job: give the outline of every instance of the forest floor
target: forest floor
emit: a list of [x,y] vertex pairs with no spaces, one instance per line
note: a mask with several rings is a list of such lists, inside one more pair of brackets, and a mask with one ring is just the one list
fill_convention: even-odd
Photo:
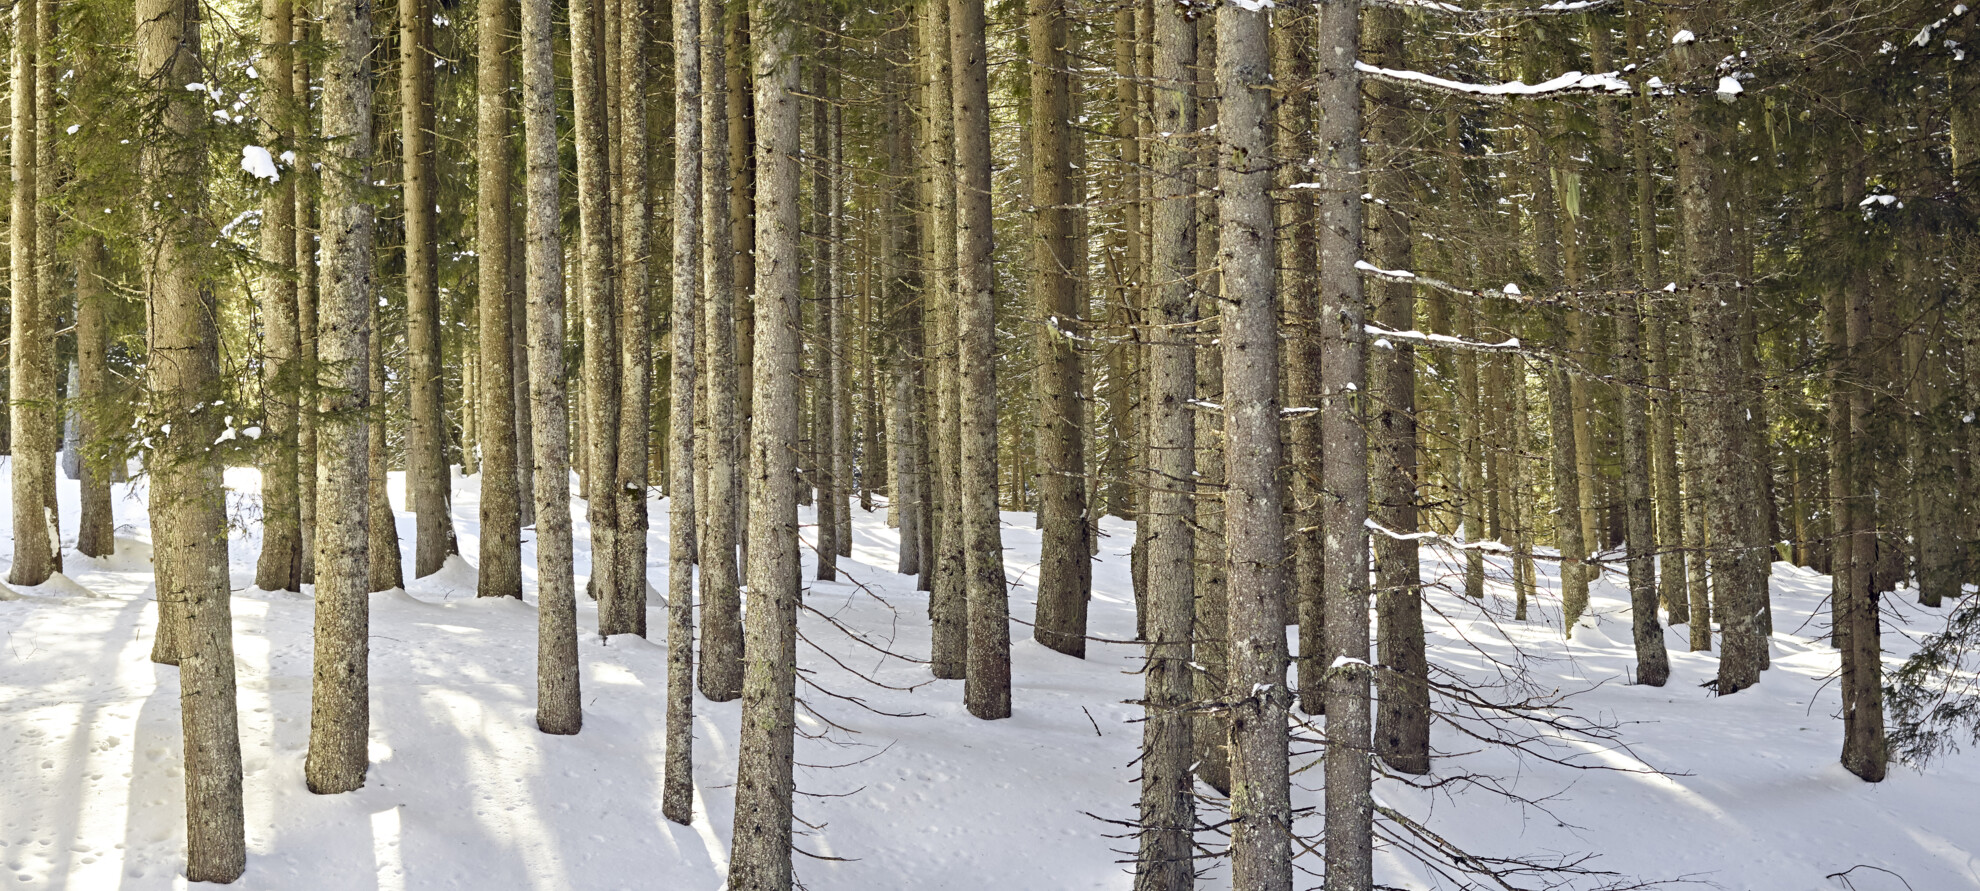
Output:
[[[1456,716],[1434,728],[1434,791],[1382,778],[1376,799],[1477,856],[1573,863],[1608,875],[1524,875],[1514,885],[1588,888],[1668,880],[1673,888],[1980,890],[1980,758],[1967,752],[1864,785],[1839,767],[1838,658],[1825,644],[1827,578],[1775,563],[1773,665],[1757,688],[1719,699],[1700,686],[1716,673],[1713,653],[1686,653],[1684,628],[1669,630],[1673,675],[1665,688],[1634,686],[1627,600],[1618,574],[1597,585],[1590,614],[1566,641],[1551,565],[1528,621],[1515,621],[1501,563],[1483,604],[1453,594],[1446,555],[1425,547],[1431,663],[1490,702],[1562,696],[1550,724]],[[308,794],[301,777],[309,714],[312,609],[308,596],[254,590],[256,474],[229,472],[232,571],[250,861],[240,887],[254,889],[717,889],[727,860],[739,706],[697,700],[695,825],[672,825],[659,815],[664,740],[665,608],[654,595],[648,641],[580,635],[585,729],[575,737],[547,737],[534,729],[535,592],[525,543],[526,601],[476,599],[468,561],[372,599],[371,768],[363,789],[334,797]],[[798,846],[797,875],[809,890],[1130,888],[1123,821],[1135,816],[1141,680],[1128,570],[1131,525],[1109,519],[1094,575],[1091,647],[1083,662],[1043,649],[1014,627],[1014,718],[985,724],[963,712],[960,681],[931,681],[917,659],[927,653],[926,597],[893,571],[897,538],[881,511],[854,511],[854,547],[837,583],[809,583],[801,616]],[[161,889],[186,885],[177,671],[147,661],[156,622],[142,485],[118,488],[118,555],[102,561],[67,554],[67,573],[0,606],[0,888]],[[1014,619],[1030,619],[1039,540],[1029,514],[1007,513],[1004,531]],[[1892,596],[1883,640],[1891,665],[1944,618]],[[1401,888],[1454,887],[1395,844],[1378,843],[1378,882]],[[455,519],[463,553],[476,553],[478,479],[456,479]],[[649,553],[653,588],[666,590],[665,502],[655,500]],[[1319,805],[1319,770],[1294,775],[1296,806]],[[78,490],[62,480],[65,542],[72,542]],[[582,503],[578,502],[577,572],[589,571]],[[1481,742],[1471,734],[1523,737],[1525,752]],[[1317,885],[1318,857],[1305,852],[1298,887]],[[1206,888],[1229,886],[1220,862],[1206,859]],[[1312,765],[1318,746],[1295,744],[1295,770]],[[580,598],[580,629],[596,628],[595,605]],[[410,567],[411,516],[399,514],[399,531]],[[1297,828],[1316,842],[1321,820],[1309,811]]]

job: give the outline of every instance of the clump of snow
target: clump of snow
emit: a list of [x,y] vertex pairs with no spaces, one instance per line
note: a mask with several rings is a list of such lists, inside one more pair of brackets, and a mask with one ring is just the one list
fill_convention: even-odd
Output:
[[267,148],[255,145],[247,145],[242,148],[241,166],[244,171],[257,178],[271,182],[279,182],[280,175],[273,158]]
[[1501,292],[1509,296],[1518,296],[1522,295],[1522,291],[1516,283],[1507,283]]
[[1722,76],[1719,81],[1715,92],[1722,98],[1729,98],[1741,94],[1744,90],[1737,78],[1733,76]]
[[1671,41],[1672,45],[1687,45],[1695,42],[1697,38],[1693,32],[1687,29],[1681,29],[1672,36]]

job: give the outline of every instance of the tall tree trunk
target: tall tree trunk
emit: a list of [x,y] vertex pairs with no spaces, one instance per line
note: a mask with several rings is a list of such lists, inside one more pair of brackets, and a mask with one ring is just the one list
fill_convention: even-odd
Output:
[[791,849],[797,617],[800,581],[792,441],[797,430],[797,319],[799,274],[798,67],[792,45],[799,18],[794,0],[755,0],[751,23],[757,127],[756,167],[760,182],[756,212],[755,308],[758,343],[753,379],[756,417],[751,439],[748,584],[752,593],[747,616],[743,705],[732,858],[727,887],[735,891],[788,891],[792,886]]
[[829,248],[828,263],[834,274],[828,305],[832,311],[829,340],[833,347],[830,360],[832,411],[830,453],[830,473],[836,499],[834,506],[837,530],[833,555],[850,558],[852,533],[849,490],[853,482],[851,444],[854,419],[850,377],[854,353],[849,331],[846,283],[850,276],[845,248],[847,241],[846,217],[850,178],[844,174],[843,75],[832,80],[828,113],[829,145],[826,163],[835,172],[829,183],[831,190],[829,201],[832,211],[827,232]]
[[480,341],[477,405],[480,416],[482,479],[480,511],[478,596],[522,598],[520,556],[522,491],[518,468],[516,375],[513,303],[509,279],[515,154],[511,137],[513,122],[508,97],[513,79],[511,60],[515,22],[510,5],[494,1],[478,6],[476,239],[479,331]]
[[617,105],[622,119],[619,144],[620,169],[618,269],[619,395],[616,483],[610,491],[618,523],[613,578],[617,591],[601,604],[601,634],[628,633],[646,637],[648,594],[647,569],[647,491],[650,479],[650,439],[653,360],[649,334],[651,229],[649,210],[650,167],[647,110],[647,28],[650,0],[603,0],[620,4]]
[[1290,889],[1292,883],[1287,714],[1292,697],[1286,683],[1285,591],[1281,565],[1285,558],[1282,505],[1277,308],[1270,187],[1272,163],[1269,134],[1270,68],[1266,39],[1268,12],[1231,5],[1217,11],[1220,164],[1218,169],[1223,329],[1221,338],[1225,396],[1226,487],[1225,495],[1230,635],[1231,760],[1232,878],[1235,887],[1265,891]]
[[[203,230],[206,173],[198,135],[204,97],[182,87],[200,76],[199,7],[183,0],[140,0],[135,9],[139,75],[160,112],[160,129],[145,141],[142,161],[147,213],[144,222],[155,238],[146,271],[150,303],[146,381],[155,431],[151,491],[156,583],[160,604],[182,628],[177,652],[183,737],[189,881],[228,883],[242,876],[246,863],[241,762],[227,560],[224,491],[220,466],[210,448],[222,427],[217,412],[200,410],[220,386],[216,291],[198,277],[200,246],[212,236]],[[17,39],[32,32],[32,2],[16,5]],[[21,144],[20,96],[16,94],[15,134],[17,154]],[[16,499],[22,502],[19,485],[23,449],[15,451]],[[17,202],[15,235],[19,249],[21,205]],[[21,336],[20,315],[15,315],[15,338]],[[17,287],[22,266],[15,253]],[[24,385],[16,367],[15,386]]]
[[998,503],[996,362],[988,68],[983,0],[950,0],[950,33],[954,76],[956,236],[956,403],[960,500],[957,505],[964,570],[968,636],[965,699],[970,713],[981,719],[1001,719],[1011,715],[1009,614]]
[[[508,186],[511,190],[510,233],[507,253],[509,264],[507,287],[510,302],[511,342],[514,393],[517,491],[517,512],[522,526],[535,525],[534,423],[532,410],[531,369],[528,352],[530,337],[527,316],[527,256],[526,213],[516,213],[513,195],[515,185],[513,175]],[[510,43],[511,51],[518,45]],[[513,159],[513,143],[510,150]]]
[[1186,328],[1195,317],[1191,287],[1196,248],[1194,183],[1188,179],[1193,156],[1185,136],[1197,130],[1193,86],[1196,57],[1195,25],[1178,6],[1164,4],[1155,12],[1156,47],[1154,92],[1154,131],[1171,135],[1154,140],[1151,267],[1153,287],[1149,390],[1145,398],[1151,436],[1149,499],[1140,521],[1151,525],[1147,562],[1149,619],[1140,811],[1142,830],[1135,873],[1137,891],[1187,891],[1194,883],[1193,715],[1186,709],[1195,697],[1190,645],[1194,621],[1195,542],[1192,530],[1196,440],[1190,402],[1196,394],[1195,361]]
[[42,585],[58,569],[60,540],[52,535],[52,516],[47,507],[53,497],[57,427],[53,328],[47,303],[51,295],[42,293],[39,272],[44,246],[39,244],[39,143],[42,129],[37,122],[37,82],[42,68],[36,2],[21,0],[14,7],[13,79],[11,140],[12,202],[10,242],[11,309],[10,352],[11,405],[9,410],[14,549],[7,583],[22,586]]
[[931,670],[936,678],[966,679],[969,644],[959,441],[955,347],[958,228],[955,152],[956,124],[953,95],[958,87],[948,23],[953,14],[948,0],[924,0],[920,17],[925,82],[923,101],[927,124],[923,147],[926,205],[922,235],[930,244],[922,301],[928,310],[924,315],[923,361],[932,367],[924,376],[930,398],[924,398],[923,428],[931,445],[925,451],[929,472],[924,492],[926,525],[923,531],[932,546],[924,551],[924,571],[931,587]]
[[1325,676],[1329,745],[1325,754],[1326,882],[1327,891],[1365,891],[1372,887],[1372,799],[1368,747],[1371,742],[1366,518],[1369,489],[1365,401],[1360,391],[1365,380],[1364,292],[1361,276],[1353,267],[1360,255],[1363,181],[1360,139],[1360,77],[1351,64],[1359,54],[1361,0],[1322,0],[1317,78],[1321,221],[1319,241],[1321,280],[1323,490],[1332,494],[1323,511],[1326,648],[1330,666]]
[[[1845,768],[1866,782],[1880,782],[1886,776],[1888,755],[1884,728],[1879,587],[1874,583],[1873,570],[1878,547],[1870,466],[1874,419],[1869,382],[1880,378],[1870,351],[1874,331],[1868,271],[1852,270],[1847,284],[1846,359],[1854,383],[1849,392],[1849,458],[1836,468],[1847,477],[1848,498],[1841,505],[1849,535],[1848,589],[1837,604],[1837,638],[1841,648],[1844,739],[1840,761]],[[1733,643],[1730,619],[1726,619],[1726,646],[1729,658]],[[1726,684],[1722,657],[1721,686]]]
[[554,67],[554,7],[551,0],[523,0],[521,20],[526,184],[528,338],[538,560],[538,728],[546,734],[577,734],[582,724],[569,485],[570,474],[569,423],[564,384],[565,292],[563,281]]
[[1084,657],[1087,621],[1089,541],[1085,484],[1083,378],[1076,336],[1081,332],[1077,280],[1083,261],[1074,242],[1076,202],[1072,193],[1070,77],[1068,71],[1068,27],[1064,0],[1029,0],[1027,20],[1031,56],[1032,150],[1032,204],[1035,221],[1031,255],[1033,302],[1040,321],[1037,339],[1037,448],[1043,462],[1040,486],[1039,518],[1043,528],[1034,636],[1040,644],[1069,655]]
[[319,441],[314,643],[310,735],[304,775],[311,792],[329,795],[361,787],[368,764],[369,713],[370,449],[366,418],[373,410],[369,380],[375,295],[373,277],[375,210],[367,199],[372,144],[371,7],[368,0],[342,0],[327,7],[321,35],[329,51],[324,68],[321,134],[327,149],[322,161],[322,290],[319,300],[317,402]]
[[[1633,640],[1637,661],[1636,682],[1650,686],[1664,686],[1670,673],[1663,626],[1659,619],[1652,490],[1651,423],[1648,395],[1650,384],[1644,354],[1640,302],[1627,292],[1612,302],[1615,313],[1616,366],[1621,412],[1621,459]],[[1621,200],[1630,187],[1621,165],[1625,138],[1614,105],[1604,102],[1597,111],[1601,130],[1601,184],[1607,196],[1607,226],[1614,236],[1628,231],[1631,208]],[[1637,279],[1629,239],[1621,238],[1611,253],[1610,268],[1614,285],[1624,287]],[[1591,23],[1589,36],[1597,69],[1608,70],[1612,62],[1608,25]],[[1638,42],[1632,30],[1629,52],[1634,57]]]
[[[1429,771],[1430,703],[1422,610],[1420,560],[1417,539],[1392,537],[1414,535],[1419,525],[1415,351],[1408,341],[1399,340],[1369,355],[1372,451],[1371,498],[1376,520],[1389,531],[1373,537],[1377,576],[1378,662],[1385,669],[1377,674],[1376,752],[1390,769],[1419,775]],[[1369,140],[1379,153],[1371,164],[1369,191],[1376,196],[1368,241],[1376,265],[1391,270],[1411,267],[1411,233],[1406,216],[1395,209],[1409,198],[1400,148],[1409,138],[1401,106],[1405,100],[1399,88],[1380,83],[1369,88]],[[1380,8],[1369,13],[1367,44],[1374,65],[1406,69],[1400,11]],[[1390,281],[1377,286],[1371,314],[1376,324],[1395,331],[1415,330],[1415,287]]]
[[1313,176],[1313,46],[1319,18],[1313,2],[1280,5],[1275,13],[1274,56],[1275,80],[1285,84],[1289,95],[1276,105],[1275,154],[1291,161],[1280,166],[1276,185],[1287,196],[1275,202],[1280,236],[1277,241],[1281,319],[1285,332],[1282,361],[1286,370],[1288,512],[1292,584],[1287,617],[1299,623],[1299,666],[1297,674],[1301,707],[1310,714],[1322,713],[1321,659],[1324,648],[1322,577],[1324,559],[1320,531],[1321,492],[1319,486],[1320,429],[1316,406],[1320,381],[1317,329],[1313,323],[1318,311],[1316,238],[1317,208],[1312,190],[1291,188]]
[[437,253],[437,181],[433,150],[434,127],[432,17],[425,0],[400,0],[400,88],[407,311],[407,365],[410,417],[406,438],[406,494],[416,521],[414,578],[438,572],[448,556],[457,552],[449,508],[451,483],[444,412],[445,371],[443,367]]
[[673,0],[674,90],[675,167],[673,173],[673,209],[671,341],[670,472],[668,570],[668,670],[665,768],[661,809],[668,820],[684,825],[691,824],[693,809],[693,717],[694,625],[693,602],[697,540],[695,400],[700,296],[700,239],[703,222],[701,197],[703,134],[701,126],[702,80],[701,55],[695,48],[701,26],[701,0]]
[[117,463],[125,460],[116,435],[102,419],[113,397],[110,392],[108,303],[112,298],[106,284],[109,262],[103,238],[90,235],[81,246],[77,275],[77,348],[82,409],[79,434],[82,444],[82,458],[77,551],[86,556],[104,559],[115,552],[115,532],[111,486]]
[[580,232],[577,288],[583,317],[583,388],[579,422],[584,429],[586,517],[591,537],[591,573],[588,592],[600,601],[600,634],[623,629],[617,580],[618,512],[614,481],[617,474],[620,413],[618,328],[620,324],[614,291],[611,188],[608,155],[610,148],[605,109],[603,5],[618,0],[571,0],[570,35]]
[[[1224,696],[1228,685],[1230,631],[1224,507],[1225,459],[1223,417],[1199,404],[1191,409],[1196,446],[1195,525],[1194,623],[1191,636],[1194,664],[1200,666],[1195,685],[1197,700],[1214,700]],[[1221,351],[1203,348],[1220,337],[1222,308],[1219,284],[1219,239],[1216,188],[1216,141],[1199,139],[1188,182],[1195,192],[1196,255],[1194,364],[1197,402],[1220,406],[1225,402]],[[1224,715],[1214,711],[1200,715],[1192,726],[1198,762],[1194,772],[1199,780],[1227,796],[1231,789],[1229,723]],[[1195,82],[1198,132],[1211,133],[1217,125],[1216,42],[1215,16],[1204,16],[1197,19],[1196,36],[1198,53]]]
[[[838,385],[836,377],[841,347],[835,333],[839,311],[836,292],[838,279],[836,242],[831,234],[838,211],[834,191],[837,172],[830,163],[831,121],[831,60],[824,57],[828,47],[820,46],[814,55],[820,59],[811,69],[812,100],[812,219],[814,232],[813,289],[816,311],[814,349],[810,351],[817,363],[813,385],[811,432],[814,457],[811,480],[817,488],[816,531],[816,572],[819,580],[837,580],[839,514],[847,508],[834,471],[835,408]],[[829,34],[832,23],[830,17],[820,17],[821,33]]]
[[736,509],[738,474],[736,343],[734,319],[736,296],[729,135],[730,85],[723,38],[727,13],[722,2],[703,6],[701,42],[704,234],[703,274],[706,282],[701,358],[706,382],[706,443],[696,453],[706,461],[708,485],[701,503],[709,508],[696,516],[703,528],[697,553],[701,571],[702,597],[699,688],[713,702],[734,701],[742,693],[744,648],[741,601],[738,589]]
[[[297,178],[295,219],[296,223],[294,259],[296,266],[300,374],[297,381],[299,410],[297,430],[299,523],[301,543],[300,583],[315,585],[319,450],[321,357],[319,351],[320,208],[318,197],[322,178],[310,163],[295,164],[290,175]],[[308,5],[291,4],[295,14],[291,37],[301,42],[320,35],[320,28],[312,29]],[[303,95],[311,86],[309,54],[299,52],[294,55],[292,95]],[[313,131],[309,109],[298,103],[295,110],[297,132]]]
[[[263,440],[269,447],[263,466],[263,541],[256,574],[256,586],[267,591],[300,591],[302,582],[302,551],[296,434],[300,343],[297,316],[295,188],[292,164],[290,173],[264,188],[259,248],[263,265],[259,283],[264,331],[262,376],[265,422]],[[262,137],[271,153],[292,144],[296,115],[293,105],[293,12],[290,0],[262,0],[260,29],[261,53],[257,65],[262,94],[258,107]]]
[[[1746,512],[1759,493],[1752,491],[1753,475],[1746,471],[1743,428],[1739,334],[1745,294],[1732,280],[1736,277],[1727,243],[1728,221],[1721,167],[1727,150],[1719,122],[1700,96],[1686,93],[1678,97],[1677,122],[1678,196],[1683,215],[1694,344],[1697,421],[1689,421],[1701,490],[1705,493],[1714,595],[1725,641],[1718,672],[1718,692],[1724,696],[1758,683],[1766,659],[1759,618],[1764,602],[1765,569],[1760,555],[1747,539]],[[1711,3],[1683,14],[1684,22],[1706,38],[1675,48],[1679,73],[1690,81],[1707,82],[1726,44],[1712,32],[1721,19],[1720,5]]]

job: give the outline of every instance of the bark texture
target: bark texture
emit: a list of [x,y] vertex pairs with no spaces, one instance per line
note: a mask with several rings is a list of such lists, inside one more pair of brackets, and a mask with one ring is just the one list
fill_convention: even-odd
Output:
[[539,589],[538,691],[537,724],[542,732],[559,735],[576,734],[582,726],[570,496],[570,433],[564,382],[565,306],[559,204],[559,176],[554,69],[554,6],[551,0],[523,0],[522,11],[523,116],[525,133],[526,287]]
[[1325,705],[1330,743],[1325,754],[1325,816],[1326,888],[1330,891],[1365,891],[1372,887],[1372,803],[1369,749],[1371,741],[1366,518],[1369,487],[1364,387],[1364,283],[1353,267],[1361,252],[1363,175],[1360,139],[1360,77],[1351,65],[1360,51],[1360,0],[1322,0],[1316,90],[1319,110],[1320,210],[1323,490],[1331,495],[1323,507],[1324,580],[1326,641]]
[[1230,640],[1232,872],[1235,888],[1287,891],[1292,885],[1287,713],[1292,699],[1286,680],[1285,604],[1277,312],[1268,107],[1271,87],[1266,12],[1232,5],[1217,12],[1219,115],[1220,263],[1224,311],[1221,343],[1225,400],[1226,485],[1225,494]]
[[1194,885],[1193,715],[1186,708],[1194,699],[1195,676],[1190,663],[1194,618],[1195,549],[1192,500],[1196,442],[1189,402],[1196,395],[1195,364],[1187,327],[1195,316],[1190,281],[1195,266],[1194,185],[1190,178],[1192,154],[1182,135],[1196,131],[1193,82],[1196,59],[1195,26],[1178,6],[1166,4],[1155,12],[1154,126],[1157,132],[1173,135],[1153,141],[1152,287],[1149,391],[1144,395],[1150,434],[1147,508],[1141,519],[1152,526],[1148,539],[1147,574],[1149,615],[1140,810],[1141,829],[1135,879],[1137,891],[1185,891]]
[[794,0],[754,0],[751,23],[757,129],[755,156],[759,185],[755,218],[755,313],[758,338],[753,374],[755,417],[750,446],[749,585],[742,719],[732,855],[727,887],[733,891],[788,891],[792,886],[791,844],[795,715],[797,612],[800,580],[793,441],[798,428],[798,371],[797,314],[800,278],[797,59],[792,47],[799,17]]
[[693,766],[694,566],[697,560],[695,393],[697,378],[697,331],[699,322],[702,150],[700,53],[694,50],[700,28],[701,0],[673,0],[673,45],[687,49],[674,55],[675,141],[673,188],[671,364],[669,536],[668,555],[668,669],[665,770],[662,794],[662,815],[677,824],[691,824],[693,809]]
[[960,500],[957,505],[964,569],[968,635],[965,703],[972,715],[982,719],[1001,719],[1011,715],[1011,681],[1009,615],[999,515],[994,291],[987,55],[983,0],[950,0],[950,32],[954,79],[956,222],[956,402]]
[[[191,881],[229,883],[242,876],[246,865],[241,759],[227,561],[225,504],[221,468],[208,449],[222,428],[216,412],[199,410],[220,387],[217,298],[211,284],[198,278],[200,248],[212,234],[204,230],[204,168],[198,131],[202,96],[182,88],[200,72],[199,7],[183,0],[142,0],[136,6],[137,62],[156,121],[141,160],[146,202],[145,226],[155,237],[156,250],[147,254],[149,360],[146,384],[157,432],[150,463],[155,578],[161,609],[183,628],[177,653],[186,784],[187,878]],[[16,439],[15,473],[21,474],[22,440]],[[35,4],[18,3],[17,15]]]
[[[303,540],[301,536],[297,441],[300,342],[295,268],[296,230],[293,166],[275,183],[264,187],[259,251],[262,264],[258,292],[263,308],[263,366],[264,442],[270,446],[263,464],[263,540],[256,573],[256,587],[271,591],[301,591]],[[262,90],[258,108],[265,145],[277,148],[291,143],[294,123],[292,50],[293,12],[290,0],[262,0],[260,25],[261,55],[257,65]]]
[[313,679],[310,736],[304,776],[312,793],[333,794],[361,787],[368,764],[369,700],[368,672],[371,515],[369,505],[371,467],[367,417],[372,410],[369,376],[375,294],[373,284],[375,212],[367,197],[372,143],[371,6],[369,0],[344,0],[327,5],[321,34],[330,54],[325,58],[321,133],[328,148],[322,160],[322,266],[317,329],[319,444]]
[[481,492],[477,594],[483,597],[523,597],[520,558],[522,489],[518,472],[516,375],[513,300],[509,284],[515,153],[511,136],[514,118],[507,99],[513,79],[514,17],[510,4],[492,1],[478,6],[477,51],[477,148],[476,234],[479,345],[476,401],[480,430]]
[[1027,24],[1031,58],[1032,207],[1034,218],[1031,257],[1033,304],[1038,326],[1035,388],[1038,410],[1036,445],[1041,460],[1038,511],[1043,533],[1034,636],[1040,644],[1069,655],[1084,657],[1090,582],[1088,527],[1085,478],[1083,382],[1079,344],[1073,339],[1081,333],[1078,278],[1084,259],[1075,238],[1078,203],[1073,195],[1071,116],[1067,13],[1064,0],[1028,0]]

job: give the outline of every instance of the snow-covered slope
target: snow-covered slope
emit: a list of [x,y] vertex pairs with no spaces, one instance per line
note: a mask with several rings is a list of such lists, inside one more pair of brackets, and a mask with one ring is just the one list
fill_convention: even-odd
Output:
[[[659,816],[666,656],[664,606],[654,597],[653,641],[582,636],[585,730],[575,737],[548,737],[534,730],[534,590],[525,553],[526,602],[477,600],[468,561],[372,599],[372,766],[363,790],[324,798],[305,791],[301,774],[309,711],[311,601],[305,596],[253,590],[255,474],[234,470],[232,556],[250,853],[244,889],[719,888],[726,858],[739,707],[697,701],[697,823],[686,828]],[[1617,726],[1617,744],[1514,726],[1538,736],[1526,756],[1467,737],[1482,724],[1438,725],[1436,778],[1476,776],[1431,792],[1382,779],[1377,797],[1478,856],[1588,859],[1578,888],[1616,880],[1684,879],[1724,889],[1838,889],[1844,869],[1857,889],[1980,889],[1980,758],[1956,755],[1922,772],[1899,765],[1883,785],[1863,785],[1834,764],[1840,737],[1834,654],[1824,646],[1826,578],[1776,564],[1774,665],[1758,688],[1720,699],[1697,686],[1714,675],[1713,655],[1685,653],[1682,629],[1669,633],[1674,676],[1664,689],[1631,686],[1627,604],[1615,583],[1597,585],[1592,616],[1565,642],[1551,587],[1525,623],[1511,620],[1510,591],[1496,584],[1484,605],[1439,590],[1430,594],[1431,659],[1498,701],[1568,692],[1568,719]],[[1110,520],[1095,574],[1092,635],[1122,643],[1093,643],[1084,662],[1042,649],[1014,628],[1015,717],[984,724],[962,711],[960,682],[930,680],[917,659],[928,652],[927,599],[893,571],[895,538],[880,512],[854,511],[855,542],[839,583],[812,583],[802,617],[798,827],[798,874],[808,889],[1125,889],[1132,841],[1114,821],[1134,816],[1140,684],[1126,556],[1132,527]],[[119,555],[103,562],[68,554],[68,575],[0,606],[0,888],[155,889],[185,885],[177,671],[147,662],[155,621],[141,488],[119,491]],[[1014,617],[1029,620],[1038,538],[1028,514],[1004,515]],[[1454,887],[1392,846],[1379,851],[1378,879],[1400,887]],[[477,479],[457,479],[454,508],[464,553],[476,552]],[[1908,606],[1884,639],[1898,655],[1940,617]],[[1295,804],[1318,806],[1318,770],[1296,774]],[[665,533],[650,542],[653,586],[665,591]],[[64,513],[72,542],[77,493],[63,481]],[[1427,548],[1425,580],[1453,578]],[[1317,884],[1318,858],[1305,854],[1302,887]],[[1227,886],[1223,869],[1206,860],[1208,887]],[[583,523],[578,524],[578,572],[588,571]],[[580,628],[596,628],[593,605],[580,603]],[[1494,784],[1532,801],[1523,805],[1484,789]],[[665,502],[655,500],[653,530],[665,530]],[[409,562],[411,518],[399,518]],[[1317,815],[1298,825],[1317,837]],[[1302,744],[1295,770],[1314,759]]]

